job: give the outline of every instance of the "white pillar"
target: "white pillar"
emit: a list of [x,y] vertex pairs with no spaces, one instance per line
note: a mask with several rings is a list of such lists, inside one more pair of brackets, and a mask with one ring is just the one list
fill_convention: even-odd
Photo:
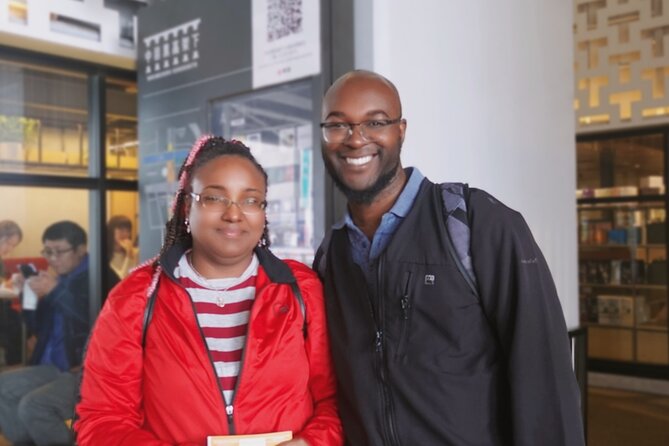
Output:
[[355,0],[356,67],[377,71],[392,80],[399,89],[408,126],[402,157],[404,166],[416,166],[433,181],[464,181],[475,187],[483,188],[524,215],[547,259],[555,280],[569,328],[578,326],[577,243],[575,193],[575,137],[573,103],[572,2],[563,0],[454,1],[450,0]]

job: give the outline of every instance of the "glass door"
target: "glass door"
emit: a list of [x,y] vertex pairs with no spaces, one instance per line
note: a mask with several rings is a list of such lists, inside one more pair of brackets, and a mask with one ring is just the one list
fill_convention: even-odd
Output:
[[585,138],[577,143],[578,177],[579,281],[580,313],[581,323],[588,326],[588,354],[590,359],[644,365],[669,365],[669,341],[667,327],[667,228],[666,224],[665,157],[666,135],[664,131],[618,137]]

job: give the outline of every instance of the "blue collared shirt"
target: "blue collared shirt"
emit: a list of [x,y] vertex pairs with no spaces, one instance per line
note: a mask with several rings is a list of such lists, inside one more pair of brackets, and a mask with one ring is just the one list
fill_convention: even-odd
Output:
[[422,173],[416,168],[405,169],[408,180],[400,195],[391,209],[383,215],[379,226],[370,242],[364,233],[356,226],[348,211],[341,221],[334,225],[333,229],[339,229],[346,227],[354,262],[361,267],[369,283],[371,279],[369,265],[379,257],[388,244],[394,233],[412,207],[424,177]]

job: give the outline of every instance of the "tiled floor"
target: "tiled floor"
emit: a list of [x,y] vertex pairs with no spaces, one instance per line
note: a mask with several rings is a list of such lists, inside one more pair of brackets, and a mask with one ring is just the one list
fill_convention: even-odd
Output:
[[588,446],[664,446],[669,445],[669,396],[612,389],[589,387]]

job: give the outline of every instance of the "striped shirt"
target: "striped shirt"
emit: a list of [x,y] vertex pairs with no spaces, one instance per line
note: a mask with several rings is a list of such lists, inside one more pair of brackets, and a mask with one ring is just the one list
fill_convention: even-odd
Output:
[[186,253],[181,258],[174,274],[188,292],[195,305],[198,321],[203,333],[227,404],[231,404],[241,364],[242,354],[245,343],[249,318],[255,295],[255,286],[259,262],[255,254],[249,266],[243,274],[236,278],[214,279],[205,279],[196,272],[187,260]]

